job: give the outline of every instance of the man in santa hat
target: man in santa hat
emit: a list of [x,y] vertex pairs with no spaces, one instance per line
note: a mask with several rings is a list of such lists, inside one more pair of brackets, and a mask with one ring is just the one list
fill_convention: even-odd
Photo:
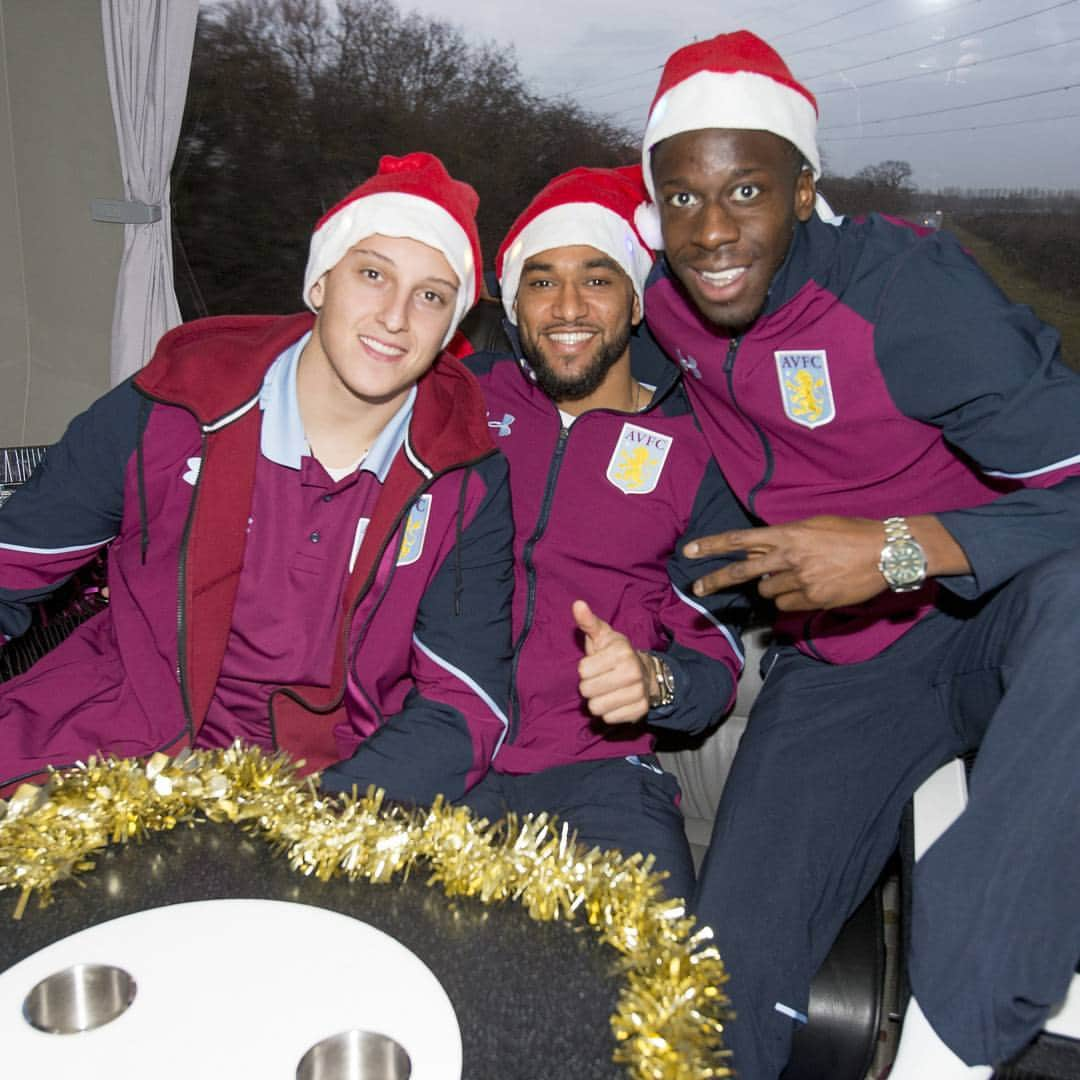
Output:
[[16,636],[29,622],[28,608],[107,543],[110,605],[22,676],[0,686],[0,787],[105,751],[128,756],[243,743],[287,751],[321,773],[324,789],[383,786],[392,797],[411,801],[460,796],[482,776],[505,733],[512,567],[511,532],[505,462],[495,454],[476,381],[443,349],[479,292],[480,272],[475,193],[427,153],[383,158],[377,172],[323,216],[312,236],[302,295],[312,313],[281,317],[224,317],[185,324],[166,334],[146,368],[77,417],[31,481],[15,493],[0,512],[0,633]]
[[723,475],[761,527],[701,535],[684,550],[689,557],[736,555],[740,560],[697,580],[697,597],[750,582],[777,606],[777,644],[765,659],[767,677],[728,779],[696,898],[698,914],[716,928],[737,1015],[726,1034],[744,1080],[774,1079],[786,1064],[793,1027],[806,1022],[809,983],[842,926],[895,848],[901,813],[916,787],[947,759],[980,745],[967,809],[916,865],[910,970],[913,996],[891,1080],[983,1077],[1032,1038],[1066,990],[1080,954],[1080,813],[1080,675],[1072,640],[1080,594],[1080,379],[1061,364],[1057,332],[1006,299],[948,233],[921,231],[882,217],[827,225],[815,212],[815,177],[820,173],[815,99],[767,44],[744,30],[680,48],[665,66],[644,135],[643,162],[665,253],[646,289],[649,328],[686,373],[685,385]]
[[498,251],[496,266],[513,352],[477,353],[466,361],[480,379],[496,444],[509,461],[515,528],[514,660],[509,733],[489,773],[467,799],[473,810],[494,820],[508,812],[552,811],[571,825],[585,845],[653,855],[671,896],[689,896],[694,878],[675,778],[663,771],[653,750],[658,731],[701,731],[719,718],[732,702],[743,657],[737,631],[723,621],[742,599],[728,594],[697,601],[689,590],[698,565],[678,552],[690,537],[748,523],[725,485],[691,414],[678,375],[641,327],[644,283],[654,261],[634,222],[647,200],[639,166],[620,169],[576,168],[550,181],[516,220]]

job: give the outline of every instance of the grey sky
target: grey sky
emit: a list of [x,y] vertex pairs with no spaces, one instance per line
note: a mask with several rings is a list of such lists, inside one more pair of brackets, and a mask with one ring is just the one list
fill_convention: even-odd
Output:
[[514,45],[521,70],[539,94],[572,96],[586,107],[639,131],[667,55],[682,44],[739,28],[751,29],[772,43],[819,99],[821,142],[829,168],[848,176],[863,166],[894,157],[910,161],[918,186],[1080,188],[1080,0],[819,0],[815,3],[696,0],[648,4],[609,0],[540,0],[524,4],[491,0],[399,0],[402,7],[453,22],[471,38]]

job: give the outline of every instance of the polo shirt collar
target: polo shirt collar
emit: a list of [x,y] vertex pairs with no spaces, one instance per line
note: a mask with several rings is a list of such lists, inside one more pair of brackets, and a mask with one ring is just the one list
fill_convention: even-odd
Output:
[[[311,336],[309,331],[279,355],[266,372],[259,395],[259,406],[262,412],[260,451],[264,457],[282,466],[299,470],[304,457],[311,455],[300,413],[297,390],[297,374],[301,352]],[[415,384],[399,409],[385,426],[371,447],[360,469],[373,473],[380,482],[384,482],[394,457],[405,441],[417,393]]]

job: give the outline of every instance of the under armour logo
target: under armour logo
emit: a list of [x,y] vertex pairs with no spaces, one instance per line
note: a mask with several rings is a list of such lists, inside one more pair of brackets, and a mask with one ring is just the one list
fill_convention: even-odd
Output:
[[187,470],[182,476],[182,480],[193,486],[195,485],[199,475],[201,464],[201,458],[197,457],[187,458]]
[[685,372],[700,380],[702,377],[697,360],[691,356],[684,356],[681,350],[677,350],[678,362]]
[[508,437],[511,433],[511,424],[515,421],[515,417],[511,414],[505,413],[501,420],[488,420],[488,427],[497,431],[499,437]]

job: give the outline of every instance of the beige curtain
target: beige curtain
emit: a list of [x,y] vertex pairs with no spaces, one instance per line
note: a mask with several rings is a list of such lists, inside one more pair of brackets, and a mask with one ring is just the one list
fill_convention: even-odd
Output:
[[136,216],[160,218],[143,224],[124,224],[124,248],[114,307],[110,377],[114,385],[138,370],[146,362],[161,334],[181,321],[173,284],[169,177],[181,126],[199,5],[197,0],[101,0],[101,5],[108,76],[126,198]]

